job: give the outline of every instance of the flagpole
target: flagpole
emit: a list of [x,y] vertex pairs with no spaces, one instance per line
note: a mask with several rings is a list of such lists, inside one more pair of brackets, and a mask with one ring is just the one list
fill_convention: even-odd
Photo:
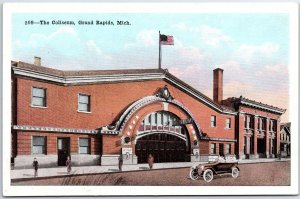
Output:
[[160,30],[159,32],[159,69],[161,69],[161,48],[160,35]]

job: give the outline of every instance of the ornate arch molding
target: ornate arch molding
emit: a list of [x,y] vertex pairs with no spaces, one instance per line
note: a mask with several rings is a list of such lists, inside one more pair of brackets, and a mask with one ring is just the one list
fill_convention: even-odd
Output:
[[[100,133],[103,134],[115,134],[117,135],[123,132],[125,126],[128,121],[137,111],[146,106],[153,103],[160,102],[164,102],[172,104],[178,107],[191,118],[196,128],[196,134],[198,138],[202,137],[202,132],[200,126],[195,118],[191,112],[181,103],[172,97],[169,92],[166,86],[159,90],[158,94],[157,94],[153,96],[148,96],[141,99],[135,102],[128,107],[123,113],[120,117],[119,119],[114,126],[110,125],[100,128]],[[140,118],[135,118],[138,119]]]
[[[176,133],[172,132],[164,131],[165,134],[167,134],[175,136],[185,141],[187,141],[187,137],[181,134]],[[160,132],[145,132],[141,134],[139,134],[139,135],[135,137],[135,142],[136,142],[136,140],[146,135],[156,134]],[[135,143],[133,143],[135,144],[137,143]]]

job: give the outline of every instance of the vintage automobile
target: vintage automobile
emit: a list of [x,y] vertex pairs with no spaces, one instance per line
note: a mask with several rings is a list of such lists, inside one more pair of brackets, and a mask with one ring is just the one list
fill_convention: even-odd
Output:
[[214,175],[229,174],[231,174],[233,178],[237,178],[239,175],[240,170],[238,166],[238,162],[226,161],[225,159],[221,160],[219,159],[216,161],[207,163],[196,165],[193,166],[190,171],[190,177],[192,180],[196,180],[200,177],[204,177],[202,178],[207,182],[209,182],[213,180]]

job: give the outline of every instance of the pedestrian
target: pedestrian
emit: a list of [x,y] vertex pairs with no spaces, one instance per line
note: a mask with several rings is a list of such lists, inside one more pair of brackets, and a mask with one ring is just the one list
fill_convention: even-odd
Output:
[[67,168],[67,173],[70,174],[71,170],[71,160],[69,155],[67,158],[66,164]]
[[149,153],[148,160],[149,168],[152,169],[154,162],[154,158],[151,153],[150,155]]
[[121,155],[120,153],[119,160],[119,171],[122,171],[123,161],[122,153]]
[[281,159],[281,151],[278,151],[278,152],[277,156],[280,161]]
[[38,163],[37,158],[34,158],[33,164],[34,172],[34,177],[37,177],[38,175]]

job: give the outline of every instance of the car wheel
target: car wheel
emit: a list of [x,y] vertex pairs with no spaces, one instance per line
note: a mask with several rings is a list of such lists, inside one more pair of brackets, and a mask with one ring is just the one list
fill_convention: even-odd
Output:
[[213,180],[213,171],[210,169],[206,169],[203,174],[203,179],[207,182],[209,182]]
[[232,176],[233,178],[237,178],[239,175],[239,171],[237,167],[233,167],[232,170]]
[[198,170],[193,168],[190,170],[190,178],[193,180],[197,180],[199,177]]

